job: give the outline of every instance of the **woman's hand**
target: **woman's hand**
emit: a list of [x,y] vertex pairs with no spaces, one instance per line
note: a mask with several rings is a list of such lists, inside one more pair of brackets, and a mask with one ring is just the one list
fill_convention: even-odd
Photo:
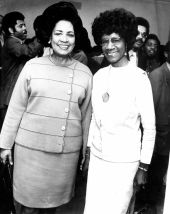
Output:
[[5,165],[8,160],[11,166],[12,164],[13,166],[12,155],[11,149],[1,149],[0,153],[0,157],[3,163],[4,163]]
[[86,152],[84,156],[84,157],[81,162],[80,169],[82,172],[84,177],[87,173],[90,159],[90,148],[87,147]]

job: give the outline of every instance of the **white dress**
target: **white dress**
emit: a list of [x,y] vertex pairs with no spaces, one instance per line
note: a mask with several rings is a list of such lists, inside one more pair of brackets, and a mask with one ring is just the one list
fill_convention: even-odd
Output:
[[[154,145],[155,133],[155,120],[154,109],[151,85],[145,72],[131,63],[130,62],[127,66],[116,68],[109,66],[100,70],[94,75],[92,95],[93,117],[90,127],[88,144],[91,148],[91,153],[88,176],[87,187],[86,201],[84,214],[91,214],[95,213],[100,214],[106,213],[111,214],[126,214],[133,191],[133,181],[139,165],[139,161],[148,164],[150,163]],[[141,120],[143,125],[144,131],[143,140],[141,149],[141,137],[140,124]]]

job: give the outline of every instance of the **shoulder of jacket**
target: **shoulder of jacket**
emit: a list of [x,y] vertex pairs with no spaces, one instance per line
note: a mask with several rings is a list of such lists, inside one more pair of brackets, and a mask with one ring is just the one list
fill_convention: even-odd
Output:
[[48,65],[49,64],[47,59],[45,58],[47,57],[35,57],[31,59],[26,62],[26,65],[29,66],[33,66],[44,65]]
[[88,75],[92,76],[92,73],[88,66],[77,60],[76,61],[75,59],[76,63],[75,69],[80,70],[87,73]]
[[159,67],[155,69],[150,73],[149,78],[151,78],[157,76],[162,77],[163,75],[163,70],[167,69],[167,67],[165,63],[163,64]]
[[14,37],[8,37],[5,41],[4,45],[7,44],[8,45],[9,44],[13,44],[18,43],[16,44],[21,44],[21,45],[25,43],[19,39],[18,39]]

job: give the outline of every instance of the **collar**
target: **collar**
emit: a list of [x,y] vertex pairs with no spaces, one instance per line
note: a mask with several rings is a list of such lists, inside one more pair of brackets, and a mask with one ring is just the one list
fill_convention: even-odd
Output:
[[19,38],[12,35],[10,37],[15,39],[18,40],[22,45],[24,42],[24,41],[20,39]]

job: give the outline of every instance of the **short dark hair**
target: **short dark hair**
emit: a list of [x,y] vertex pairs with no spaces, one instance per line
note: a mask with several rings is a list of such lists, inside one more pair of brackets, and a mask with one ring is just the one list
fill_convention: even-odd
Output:
[[150,26],[149,23],[145,18],[141,17],[136,17],[137,25],[140,25],[145,27],[146,29],[146,34],[148,35],[150,30]]
[[157,35],[155,34],[149,34],[146,39],[145,42],[146,45],[146,42],[150,39],[157,41],[159,47],[160,45],[160,41]]
[[9,28],[15,29],[14,28],[17,23],[17,20],[23,20],[25,19],[24,15],[21,12],[15,11],[8,13],[3,17],[2,24],[2,28],[4,32],[7,36],[10,35]]
[[127,51],[129,51],[132,47],[134,43],[136,37],[138,33],[137,30],[136,18],[133,13],[122,8],[115,8],[117,9],[109,10],[108,10],[99,14],[99,16],[95,18],[93,23],[92,24],[92,34],[94,38],[94,40],[97,45],[101,45],[102,36],[106,34],[107,35],[111,35],[109,34],[115,33],[119,34],[124,40],[127,46]]

